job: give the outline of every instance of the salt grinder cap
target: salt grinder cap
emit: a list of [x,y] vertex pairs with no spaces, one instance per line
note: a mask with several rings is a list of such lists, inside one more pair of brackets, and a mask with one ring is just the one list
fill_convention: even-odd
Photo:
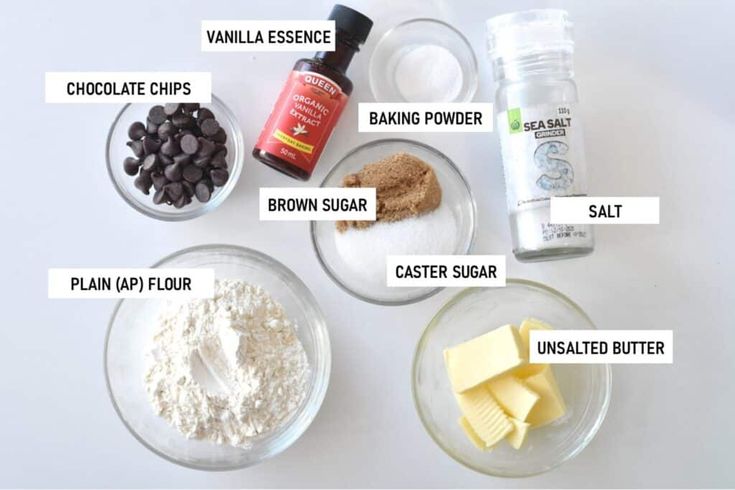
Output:
[[327,20],[334,20],[336,30],[344,32],[354,41],[358,44],[363,44],[366,40],[374,23],[371,19],[359,12],[343,5],[335,4]]

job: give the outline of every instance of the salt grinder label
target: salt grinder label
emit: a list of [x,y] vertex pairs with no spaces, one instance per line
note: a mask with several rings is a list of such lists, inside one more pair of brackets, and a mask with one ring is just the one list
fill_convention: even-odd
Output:
[[132,268],[116,269],[104,268],[100,269],[84,268],[49,268],[48,273],[48,298],[53,299],[94,299],[127,298],[187,299],[204,299],[213,297],[215,277],[214,269],[186,268]]
[[376,188],[296,188],[288,187],[286,188],[261,188],[259,200],[260,221],[330,221],[343,220],[376,221]]
[[391,255],[386,257],[386,282],[388,287],[504,287],[506,283],[506,255]]
[[318,73],[292,71],[256,143],[256,148],[277,156],[308,172],[313,169],[348,99],[336,82]]

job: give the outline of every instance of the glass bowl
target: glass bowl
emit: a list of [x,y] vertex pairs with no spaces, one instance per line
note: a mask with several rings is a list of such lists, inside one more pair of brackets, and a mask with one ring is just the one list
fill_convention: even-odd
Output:
[[179,209],[165,204],[157,205],[153,203],[152,194],[146,196],[134,186],[134,176],[127,175],[122,168],[125,157],[134,156],[126,144],[129,140],[127,133],[129,125],[136,121],[145,122],[149,110],[155,103],[137,103],[125,105],[115,118],[109,131],[106,146],[106,160],[108,173],[118,193],[129,205],[147,216],[166,221],[184,221],[203,215],[217,208],[227,197],[235,186],[242,170],[244,154],[243,150],[244,144],[242,135],[233,113],[220,99],[212,94],[212,102],[200,104],[212,111],[220,125],[227,133],[226,147],[228,151],[226,157],[230,177],[224,186],[215,188],[209,201],[201,204],[195,197],[190,204]]
[[580,307],[558,291],[536,282],[508,278],[506,288],[472,288],[463,290],[444,305],[428,325],[418,344],[413,363],[412,388],[415,405],[424,427],[437,444],[453,459],[478,472],[501,477],[525,477],[545,472],[571,459],[585,448],[600,427],[607,411],[611,390],[611,370],[609,365],[584,364],[580,365],[554,365],[553,369],[567,407],[566,415],[550,425],[531,430],[524,445],[518,451],[503,442],[489,452],[480,451],[469,441],[457,422],[460,412],[451,388],[443,360],[443,349],[470,339],[502,325],[510,323],[517,325],[526,317],[534,317],[549,323],[556,329],[595,329],[593,323]]
[[[365,165],[399,152],[407,152],[421,159],[433,167],[442,190],[442,208],[446,207],[446,212],[452,216],[455,226],[456,241],[454,254],[467,254],[471,252],[476,230],[476,211],[475,204],[469,185],[455,164],[446,156],[432,147],[419,142],[402,139],[385,139],[371,142],[357,147],[344,156],[329,172],[320,187],[340,187],[344,175],[358,172]],[[360,264],[351,264],[344,260],[338,249],[335,221],[311,221],[311,238],[317,257],[323,268],[332,280],[348,293],[366,302],[383,305],[400,305],[413,303],[424,299],[440,291],[443,288],[419,287],[387,287],[383,281],[381,285],[365,280],[364,275],[360,274]]]
[[[440,20],[423,18],[402,22],[386,32],[379,41],[371,55],[369,69],[369,82],[374,98],[379,102],[469,102],[473,98],[478,86],[478,64],[470,43],[460,32],[450,25]],[[454,87],[447,87],[448,100],[428,99],[420,92],[408,96],[401,89],[401,85],[397,78],[401,76],[400,62],[406,61],[405,57],[421,46],[436,46],[448,50],[456,60],[462,76],[462,84]],[[426,66],[424,76],[435,80],[442,75],[434,72],[430,66]],[[456,95],[451,97],[453,91]]]
[[163,259],[153,266],[157,268],[213,268],[217,279],[239,279],[263,286],[284,308],[289,318],[298,326],[297,334],[304,347],[311,369],[311,375],[308,392],[302,404],[282,427],[255,440],[249,449],[187,438],[155,413],[145,389],[144,376],[146,365],[145,355],[149,351],[152,334],[158,313],[165,301],[149,299],[124,299],[118,303],[112,315],[107,334],[104,357],[106,380],[113,406],[127,428],[146,447],[168,460],[187,467],[204,470],[230,470],[254,465],[285,450],[302,435],[317,414],[325,395],[328,384],[331,360],[330,344],[325,320],[312,294],[298,277],[285,266],[268,256],[256,251],[240,247],[223,245],[205,245],[182,250]]

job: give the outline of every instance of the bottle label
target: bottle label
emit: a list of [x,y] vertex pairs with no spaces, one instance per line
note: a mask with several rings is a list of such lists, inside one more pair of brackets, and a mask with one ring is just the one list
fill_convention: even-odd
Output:
[[545,104],[536,106],[512,108],[497,115],[497,127],[500,135],[501,149],[505,178],[508,209],[510,213],[538,207],[548,207],[551,196],[586,196],[586,169],[581,124],[578,116],[574,115],[574,106],[569,104]]
[[318,73],[292,71],[256,143],[256,148],[272,154],[310,173],[313,169],[347,101],[348,97],[334,81]]

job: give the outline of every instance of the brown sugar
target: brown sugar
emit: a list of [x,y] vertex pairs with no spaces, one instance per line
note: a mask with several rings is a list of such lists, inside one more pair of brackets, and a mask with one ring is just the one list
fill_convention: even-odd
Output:
[[[401,152],[364,166],[358,173],[345,175],[342,182],[343,187],[376,187],[376,221],[393,222],[427,213],[437,208],[441,201],[442,191],[433,168],[422,160],[408,153]],[[336,225],[339,232],[343,232],[350,228],[368,228],[376,222],[370,221],[338,221]]]

